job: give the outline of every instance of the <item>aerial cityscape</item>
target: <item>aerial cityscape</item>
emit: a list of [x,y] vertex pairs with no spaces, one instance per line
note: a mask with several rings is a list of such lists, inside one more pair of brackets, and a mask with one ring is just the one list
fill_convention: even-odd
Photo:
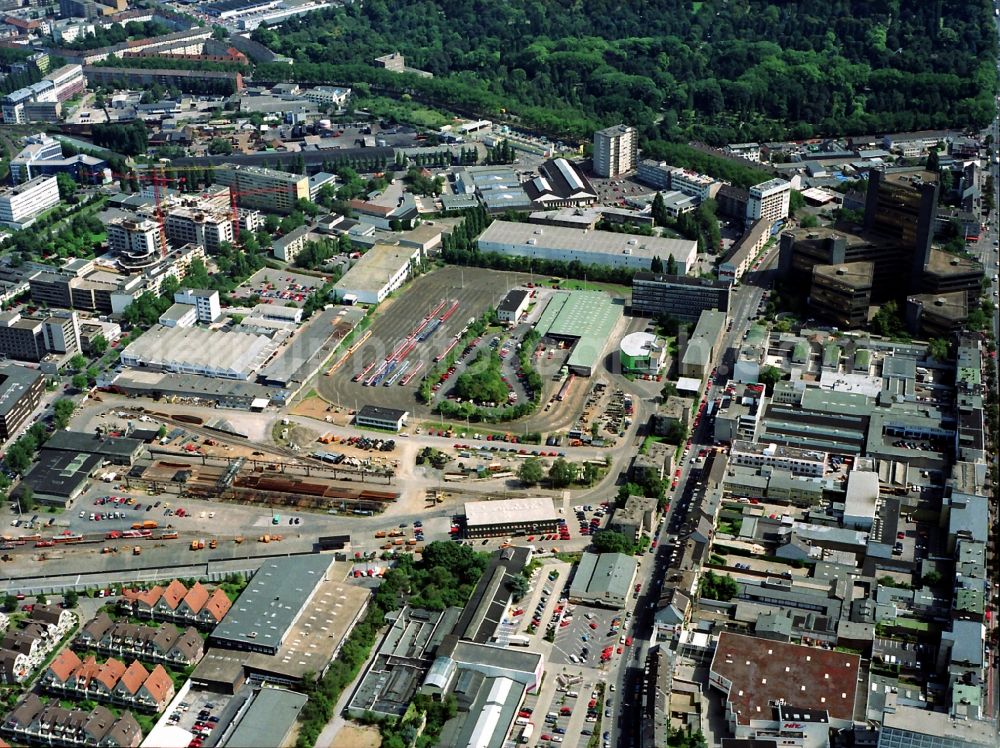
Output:
[[549,0],[0,0],[0,746],[242,748],[1000,748],[998,489],[1000,276],[1000,0],[640,0],[570,4]]

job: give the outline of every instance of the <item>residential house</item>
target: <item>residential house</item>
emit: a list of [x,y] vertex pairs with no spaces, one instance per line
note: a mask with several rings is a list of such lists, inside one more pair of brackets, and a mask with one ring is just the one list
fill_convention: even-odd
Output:
[[114,658],[109,658],[105,663],[100,666],[94,678],[90,683],[91,691],[95,696],[109,699],[114,695],[116,687],[127,669],[123,662]]
[[178,616],[182,616],[186,618],[197,618],[198,613],[209,599],[209,591],[200,582],[196,582],[191,588],[180,602],[175,612]]
[[28,657],[21,653],[8,650],[0,650],[0,683],[7,685],[13,685],[21,683],[29,676],[32,670],[32,664]]
[[137,660],[133,660],[121,676],[113,689],[113,696],[116,700],[129,701],[135,701],[141,688],[149,676],[149,671]]
[[45,673],[42,676],[41,681],[43,685],[53,683],[61,685],[65,685],[69,683],[72,676],[82,664],[79,656],[69,648],[64,648],[51,662]]
[[158,712],[163,710],[169,703],[174,696],[175,691],[172,679],[162,665],[157,664],[143,683],[136,696],[136,701],[138,706],[152,709]]
[[206,625],[214,626],[220,623],[228,612],[232,605],[232,602],[224,590],[217,587],[197,615],[197,622]]
[[154,609],[154,614],[172,616],[186,595],[187,590],[184,584],[175,578],[164,590]]
[[30,621],[45,627],[49,637],[57,642],[71,630],[76,621],[76,615],[69,610],[51,605],[40,605],[36,604],[31,613]]

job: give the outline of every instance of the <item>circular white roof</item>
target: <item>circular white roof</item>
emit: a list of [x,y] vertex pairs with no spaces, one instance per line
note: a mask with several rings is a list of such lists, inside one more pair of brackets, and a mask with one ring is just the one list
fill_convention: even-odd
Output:
[[620,343],[620,349],[623,354],[633,357],[637,357],[649,355],[655,348],[656,339],[655,335],[645,332],[636,332],[623,337]]

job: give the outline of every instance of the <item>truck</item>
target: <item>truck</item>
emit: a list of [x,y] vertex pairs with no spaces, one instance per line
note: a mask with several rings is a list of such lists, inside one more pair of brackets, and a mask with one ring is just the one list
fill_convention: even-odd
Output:
[[385,530],[380,530],[375,532],[374,537],[377,538],[385,538],[387,534]]
[[150,520],[144,520],[146,521],[137,522],[132,524],[131,529],[135,530],[152,529],[156,529],[158,526],[158,522]]
[[520,743],[524,744],[529,742],[533,734],[534,729],[534,725],[532,723],[528,723],[524,728],[520,739]]
[[508,642],[513,646],[517,646],[526,647],[530,646],[531,642],[529,636],[519,635],[512,635],[508,637]]
[[398,538],[393,541],[393,545],[395,546],[399,546],[403,545],[404,541],[402,538]]
[[139,546],[134,546],[132,550],[132,554],[136,556],[141,555],[143,549]]
[[192,540],[190,547],[190,550],[195,551],[199,550],[204,549],[205,545],[203,540],[197,539],[199,540]]
[[218,543],[217,539],[213,538],[212,540],[211,538],[209,545],[210,549],[215,549],[218,547]]
[[414,546],[417,544],[417,540],[413,538],[411,538],[406,540],[406,545],[410,546]]

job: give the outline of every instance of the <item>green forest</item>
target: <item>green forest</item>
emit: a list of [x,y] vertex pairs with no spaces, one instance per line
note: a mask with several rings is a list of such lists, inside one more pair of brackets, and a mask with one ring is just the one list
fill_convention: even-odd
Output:
[[[511,117],[527,128],[586,141],[596,126],[624,121],[636,125],[649,140],[701,139],[709,143],[985,125],[991,117],[996,86],[995,37],[990,0],[805,0],[796,3],[755,0],[653,0],[566,2],[559,0],[509,0],[503,4],[480,0],[370,0],[290,19],[279,30],[263,27],[254,32],[255,39],[296,60],[294,65],[260,65],[258,79],[368,85],[375,92],[403,95],[462,113]],[[433,72],[434,79],[390,72],[373,67],[373,58],[394,51],[405,54],[407,66]]]

